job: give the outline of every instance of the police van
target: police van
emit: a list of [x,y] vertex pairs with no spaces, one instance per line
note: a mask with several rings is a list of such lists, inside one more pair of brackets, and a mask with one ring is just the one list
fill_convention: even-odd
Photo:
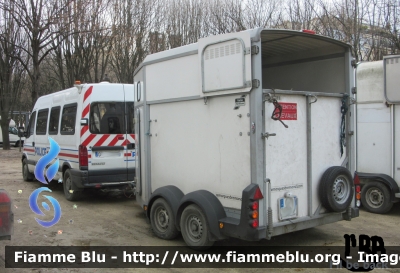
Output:
[[46,167],[52,166],[58,158],[59,169],[52,180],[62,182],[65,196],[67,200],[73,201],[81,198],[83,190],[88,188],[97,189],[124,188],[134,184],[135,170],[134,102],[133,84],[116,84],[105,82],[94,84],[81,84],[77,82],[74,87],[40,97],[35,104],[26,130],[23,134],[26,138],[22,158],[22,172],[24,181],[32,181],[35,177],[35,168],[39,160],[45,155],[49,153],[51,138],[58,144],[60,149],[58,155]]

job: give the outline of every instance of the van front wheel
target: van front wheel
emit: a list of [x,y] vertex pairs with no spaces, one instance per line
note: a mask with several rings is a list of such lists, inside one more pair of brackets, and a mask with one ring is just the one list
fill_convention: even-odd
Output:
[[29,172],[27,161],[26,157],[24,160],[23,158],[22,164],[22,168],[23,180],[26,181],[32,181],[34,179],[34,175],[33,174]]
[[64,194],[67,200],[72,201],[80,200],[82,192],[80,191],[76,191],[72,190],[72,181],[71,174],[70,170],[66,170],[64,174],[63,184]]
[[203,250],[207,249],[212,246],[214,242],[210,240],[209,233],[209,229],[206,217],[203,211],[202,211],[197,205],[193,204],[188,206],[183,210],[180,221],[180,226],[182,235],[187,245],[191,248],[197,250]]

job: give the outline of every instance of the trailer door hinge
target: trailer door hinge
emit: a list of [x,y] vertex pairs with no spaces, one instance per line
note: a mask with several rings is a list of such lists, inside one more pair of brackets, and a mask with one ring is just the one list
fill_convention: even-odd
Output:
[[251,81],[246,81],[245,83],[245,87],[247,87],[258,88],[260,85],[260,81],[258,79],[254,79]]
[[349,131],[348,134],[349,135],[351,136],[354,135],[354,131]]
[[254,88],[258,88],[260,85],[260,81],[257,79],[253,79],[252,82],[252,87]]
[[257,45],[253,45],[251,48],[251,55],[257,55],[259,52],[259,47]]
[[259,53],[259,47],[256,45],[252,45],[254,46],[248,47],[246,48],[244,52],[244,55],[249,55],[247,54],[255,55]]
[[352,94],[356,94],[357,92],[357,87],[353,87],[351,90]]

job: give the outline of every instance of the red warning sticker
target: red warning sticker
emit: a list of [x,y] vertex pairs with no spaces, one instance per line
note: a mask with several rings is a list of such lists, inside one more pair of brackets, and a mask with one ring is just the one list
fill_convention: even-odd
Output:
[[283,120],[297,120],[297,103],[293,103],[279,102],[279,103],[282,107],[282,111],[280,119]]

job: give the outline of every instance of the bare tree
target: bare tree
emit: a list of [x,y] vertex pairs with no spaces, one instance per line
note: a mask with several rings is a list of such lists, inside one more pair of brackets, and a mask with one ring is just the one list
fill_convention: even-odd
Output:
[[10,150],[9,137],[9,123],[10,121],[9,114],[13,109],[20,93],[22,80],[24,76],[24,70],[18,60],[24,58],[22,49],[24,41],[21,36],[21,30],[16,23],[14,19],[10,15],[9,11],[14,9],[13,3],[6,3],[1,12],[1,17],[0,52],[0,105],[1,125],[3,141],[3,150]]
[[389,43],[388,47],[390,51],[389,54],[399,54],[400,50],[400,2],[397,0],[383,0],[382,3],[383,23],[382,21],[383,26],[387,33],[388,43]]
[[59,30],[54,27],[59,19],[60,19],[61,13],[71,2],[61,2],[57,0],[29,0],[13,0],[14,6],[15,8],[11,11],[8,7],[4,7],[12,16],[18,25],[20,27],[24,30],[28,44],[28,48],[20,48],[25,51],[25,53],[29,55],[29,61],[21,59],[20,60],[29,76],[32,83],[32,88],[31,93],[32,103],[34,103],[40,94],[41,74],[40,66],[46,57],[54,48],[52,45],[52,40],[59,36]]

